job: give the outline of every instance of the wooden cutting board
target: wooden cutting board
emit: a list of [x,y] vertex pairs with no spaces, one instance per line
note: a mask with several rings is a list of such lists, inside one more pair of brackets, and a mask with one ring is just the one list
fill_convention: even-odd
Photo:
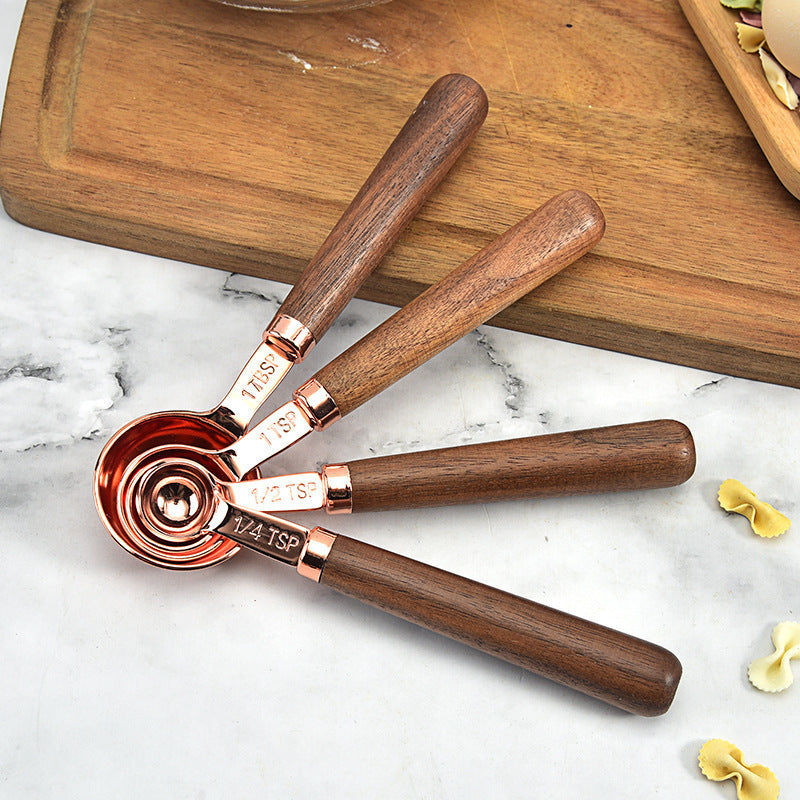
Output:
[[800,386],[800,204],[778,181],[676,2],[589,0],[547,4],[523,0],[397,0],[371,9],[326,15],[275,15],[221,6],[202,0],[28,0],[10,77],[0,138],[0,181],[5,209],[20,222],[57,233],[292,283],[430,83],[447,72],[466,72],[486,87],[491,111],[477,138],[360,295],[400,306],[558,190],[577,186],[595,196],[607,215],[607,235],[595,251],[494,320],[511,328],[756,379]]
[[736,24],[741,21],[740,11],[722,6],[721,0],[679,0],[683,11],[775,172],[790,192],[800,199],[800,112],[789,113],[786,106],[776,98],[766,79],[758,54],[745,52],[739,44]]

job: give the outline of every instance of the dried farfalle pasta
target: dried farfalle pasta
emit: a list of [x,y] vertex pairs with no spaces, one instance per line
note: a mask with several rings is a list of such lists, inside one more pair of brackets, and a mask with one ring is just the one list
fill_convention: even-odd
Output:
[[736,24],[737,36],[740,47],[747,53],[756,53],[761,48],[765,41],[765,36],[761,28],[737,22]]
[[768,692],[779,692],[784,690],[792,684],[794,676],[789,662],[795,658],[800,658],[800,622],[783,622],[774,627],[772,633],[772,640],[775,650],[773,654],[757,659],[750,664],[748,671],[749,680],[758,689]]
[[719,739],[714,739],[706,742],[701,749],[698,760],[702,773],[711,780],[718,781],[729,779],[736,781],[738,800],[777,800],[779,793],[779,784],[772,771],[761,765],[749,765],[744,762],[741,751],[729,742]]
[[756,494],[737,480],[733,479],[728,479],[721,484],[718,494],[718,500],[722,508],[727,511],[739,513],[748,518],[754,532],[761,537],[772,538],[785,533],[791,525],[790,520],[767,503],[759,500]]
[[791,84],[783,67],[761,47],[758,51],[762,66],[769,85],[776,96],[784,105],[793,110],[797,108],[800,103],[797,94]]

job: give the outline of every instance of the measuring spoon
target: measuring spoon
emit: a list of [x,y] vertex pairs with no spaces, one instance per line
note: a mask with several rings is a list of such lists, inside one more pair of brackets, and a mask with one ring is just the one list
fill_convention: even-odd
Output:
[[[214,475],[194,461],[170,458],[152,463],[127,501],[136,508],[124,523],[147,528],[146,541],[162,536],[175,541],[195,538],[205,531],[230,538],[237,543],[295,567],[299,574],[371,605],[627,711],[648,717],[665,713],[670,706],[682,672],[680,662],[672,653],[657,645],[318,527],[311,530],[247,507],[234,506],[221,497]],[[183,499],[176,505],[169,500],[177,495]]]
[[345,464],[329,464],[316,471],[233,482],[217,481],[217,490],[226,502],[271,514],[322,509],[329,514],[438,506],[669,487],[688,480],[695,468],[695,446],[689,429],[679,421],[664,419],[362,459]]
[[486,116],[488,104],[484,90],[466,75],[453,74],[442,77],[432,85],[287,296],[274,320],[267,326],[261,342],[220,404],[208,412],[168,411],[149,414],[130,422],[113,436],[99,456],[95,477],[116,483],[115,468],[156,446],[172,443],[212,449],[223,448],[245,432],[255,413],[292,367],[318,342],[476,134]]
[[[125,460],[108,461],[95,470],[95,498],[98,511],[109,531],[124,547],[131,549],[118,518],[117,499],[126,482],[133,480],[155,460],[173,456],[198,460],[215,473],[208,463],[218,462],[222,479],[238,480],[247,476],[256,466],[316,429],[323,429],[347,414],[590,250],[604,234],[604,218],[597,204],[584,192],[571,190],[552,198],[399,311],[322,369],[294,393],[294,397],[225,449],[213,450],[170,443]],[[208,547],[196,553],[203,562],[212,552],[217,560],[232,554],[218,541],[208,541]],[[172,556],[169,548],[161,549],[157,560],[169,561]],[[150,561],[151,553],[137,553],[133,552]]]

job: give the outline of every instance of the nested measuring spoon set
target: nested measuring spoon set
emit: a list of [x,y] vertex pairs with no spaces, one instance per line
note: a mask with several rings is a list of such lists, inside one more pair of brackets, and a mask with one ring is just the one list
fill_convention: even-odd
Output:
[[302,576],[633,713],[652,716],[668,710],[682,673],[678,658],[662,647],[318,527],[309,529],[276,515],[318,509],[336,513],[672,486],[685,481],[695,469],[692,436],[679,421],[661,420],[367,459],[292,475],[262,475],[263,463],[311,433],[322,431],[589,251],[604,234],[604,216],[594,201],[580,190],[569,190],[550,199],[325,366],[293,392],[292,398],[253,426],[253,417],[293,367],[310,352],[476,134],[487,113],[487,99],[480,85],[464,75],[447,75],[432,85],[294,286],[228,394],[208,412],[168,411],[140,417],[115,434],[103,449],[95,469],[94,492],[98,512],[112,536],[128,552],[153,565],[180,570],[210,566],[226,560],[244,546],[296,568]]

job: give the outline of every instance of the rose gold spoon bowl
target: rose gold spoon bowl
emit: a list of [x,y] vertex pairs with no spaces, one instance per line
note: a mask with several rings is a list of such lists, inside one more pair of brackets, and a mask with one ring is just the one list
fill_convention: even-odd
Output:
[[[585,193],[574,190],[553,197],[360,340],[318,372],[294,393],[294,398],[269,415],[240,438],[218,449],[172,441],[141,453],[130,447],[118,461],[109,460],[97,479],[99,511],[112,535],[127,549],[147,561],[178,568],[196,566],[182,549],[171,564],[170,541],[157,541],[152,548],[140,546],[149,535],[147,529],[134,528],[142,534],[132,537],[119,510],[133,491],[132,486],[157,462],[173,460],[196,461],[221,480],[239,480],[255,473],[257,466],[313,431],[323,429],[368,400],[589,251],[602,238],[605,222],[598,205]],[[231,545],[209,539],[195,555],[202,560],[214,553],[220,560],[234,552]]]
[[[219,463],[202,455],[189,462],[179,459],[170,459],[171,470],[178,476],[157,488],[159,500],[146,507],[148,511],[152,508],[161,513],[144,513],[141,503],[143,477],[150,470],[139,468],[137,458],[132,456],[131,465],[126,470],[124,460],[114,462],[114,469],[104,475],[105,482],[102,488],[104,522],[117,542],[130,553],[153,565],[174,569],[193,569],[220,563],[238,552],[239,546],[235,541],[212,532],[203,532],[202,527],[194,527],[190,524],[207,505],[197,506],[199,498],[209,497],[210,484],[201,478],[205,474],[194,466],[199,465],[208,473],[221,480],[232,480],[235,476],[221,468]],[[181,469],[188,463],[192,469]]]
[[[486,116],[488,106],[484,90],[468,76],[454,74],[441,77],[430,88],[286,298],[273,322],[267,328],[261,342],[222,402],[209,412],[169,411],[146,415],[132,422],[116,433],[101,452],[95,470],[94,495],[99,512],[112,534],[117,530],[116,491],[127,464],[145,452],[171,443],[215,451],[229,445],[246,431],[255,413],[288,372],[318,342],[476,134]],[[219,558],[227,557],[236,548],[229,544],[214,550]]]

